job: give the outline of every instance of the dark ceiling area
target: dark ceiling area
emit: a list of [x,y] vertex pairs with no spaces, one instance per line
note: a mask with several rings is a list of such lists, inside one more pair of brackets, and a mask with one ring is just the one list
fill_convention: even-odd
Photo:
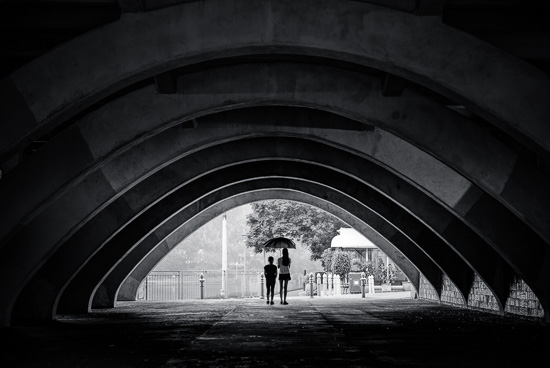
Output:
[[[0,78],[5,77],[30,61],[87,32],[119,19],[122,13],[153,10],[190,0],[167,0],[157,1],[135,0],[74,0],[70,1],[26,0],[0,0],[0,42],[3,46],[0,53]],[[439,16],[444,23],[480,38],[550,74],[550,23],[547,18],[550,11],[550,1],[542,0],[399,0],[386,1],[372,0],[365,1],[416,14]],[[417,85],[413,86],[451,108],[461,108],[460,112],[465,113],[474,121],[535,165],[548,173],[550,169],[548,161],[508,134],[497,129],[489,123],[439,94]],[[27,145],[22,157],[37,151],[40,146],[81,116],[85,115],[89,109]],[[117,92],[96,104],[92,109],[132,90],[154,82],[154,78],[148,78]],[[385,75],[381,71],[352,65],[339,65],[345,68],[363,68],[365,73]],[[284,55],[270,56],[270,62],[285,59]],[[242,63],[248,60],[227,60],[226,63]],[[177,73],[184,73],[196,67],[188,66]],[[300,61],[308,63],[307,57]],[[260,56],[251,61],[257,61]],[[409,85],[414,83],[406,81]]]
[[[7,75],[35,58],[64,43],[84,33],[120,18],[121,10],[150,9],[184,1],[158,1],[154,3],[145,1],[85,0],[61,1],[19,0],[0,0],[0,41],[2,48],[0,55],[0,77]],[[442,21],[446,24],[469,33],[529,62],[544,71],[550,74],[550,23],[548,19],[550,8],[550,2],[545,0],[449,0],[436,2],[443,3]],[[403,0],[386,2],[390,7],[416,11],[420,8],[422,0],[414,1]],[[385,3],[378,1],[370,1],[374,3]]]

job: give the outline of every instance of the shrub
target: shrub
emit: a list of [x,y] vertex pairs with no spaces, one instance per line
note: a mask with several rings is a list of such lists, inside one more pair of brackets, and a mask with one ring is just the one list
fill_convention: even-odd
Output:
[[391,283],[396,278],[395,269],[390,263],[387,267],[382,260],[380,260],[376,272],[376,276],[380,279],[382,283]]
[[337,275],[338,275],[342,278],[346,278],[351,269],[351,256],[346,252],[337,251],[333,253],[332,260],[332,272]]

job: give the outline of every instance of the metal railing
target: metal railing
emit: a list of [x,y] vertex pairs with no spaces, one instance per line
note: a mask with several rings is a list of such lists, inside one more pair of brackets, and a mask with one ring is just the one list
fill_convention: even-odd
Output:
[[[221,298],[222,280],[222,275],[221,270],[206,270],[202,271],[153,271],[147,276],[138,289],[137,300],[176,300],[201,299],[201,290],[200,275],[204,274],[204,287],[203,294],[205,299]],[[225,297],[231,298],[240,297],[256,297],[261,294],[260,273],[257,271],[232,271],[228,270],[226,274],[227,280],[227,290],[225,290]]]

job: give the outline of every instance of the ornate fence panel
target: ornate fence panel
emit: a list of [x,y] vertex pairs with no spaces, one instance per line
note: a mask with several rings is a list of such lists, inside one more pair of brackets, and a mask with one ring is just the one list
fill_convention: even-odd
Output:
[[[205,270],[203,271],[154,271],[150,273],[142,283],[138,291],[138,300],[177,300],[200,299],[201,295],[199,278],[202,272],[205,278],[204,287],[204,299],[222,298],[222,274],[221,270]],[[230,298],[256,297],[260,295],[260,274],[258,271],[228,270],[226,275],[227,279],[227,287],[225,291],[225,297]]]

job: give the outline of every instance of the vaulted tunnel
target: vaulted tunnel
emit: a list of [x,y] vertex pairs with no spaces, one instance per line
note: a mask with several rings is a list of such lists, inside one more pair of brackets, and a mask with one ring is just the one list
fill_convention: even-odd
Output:
[[[450,280],[467,303],[475,277],[481,278],[497,300],[498,312],[504,314],[512,279],[520,277],[536,295],[548,323],[550,303],[550,184],[548,175],[550,79],[546,73],[525,61],[441,22],[441,17],[353,1],[185,1],[162,9],[125,12],[119,19],[73,39],[16,70],[0,82],[2,97],[0,147],[2,175],[0,182],[0,286],[5,292],[0,302],[1,324],[50,320],[60,313],[85,313],[94,308],[114,307],[116,299],[133,298],[136,286],[173,245],[224,209],[264,198],[291,198],[328,210],[376,241],[421,289],[421,277],[428,281],[441,299],[443,279]],[[32,142],[48,138],[34,154],[28,154]]]

